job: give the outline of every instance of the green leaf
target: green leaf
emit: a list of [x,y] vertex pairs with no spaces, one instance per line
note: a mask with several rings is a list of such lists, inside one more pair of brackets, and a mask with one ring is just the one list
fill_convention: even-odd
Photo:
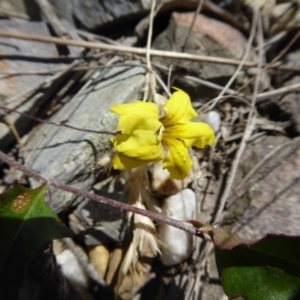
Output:
[[70,235],[69,229],[59,222],[59,219],[52,209],[48,207],[44,200],[47,186],[45,185],[33,190],[27,189],[19,185],[15,185],[0,195],[0,291],[1,299],[16,299],[21,286],[26,266],[29,261],[37,254],[48,247],[53,239],[65,237]]
[[[240,239],[236,236],[231,236],[225,241],[225,233],[221,239],[220,230],[217,232],[213,232],[213,239],[215,244],[216,260],[225,293],[231,298],[235,298],[241,296],[248,300],[268,300],[272,299],[277,300],[293,300],[300,299],[300,237],[296,237],[281,235],[268,235],[262,239],[256,242],[252,242]],[[216,233],[216,240],[214,240],[214,233]]]

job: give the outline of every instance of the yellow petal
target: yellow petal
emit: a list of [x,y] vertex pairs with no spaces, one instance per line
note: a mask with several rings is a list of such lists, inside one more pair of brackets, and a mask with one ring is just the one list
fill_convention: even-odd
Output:
[[169,139],[167,140],[163,140],[164,144],[167,148],[168,149],[168,153],[164,160],[162,165],[163,169],[167,169],[170,173],[171,177],[174,179],[184,179],[189,173],[193,164],[188,152],[188,148],[186,148],[183,142],[179,140],[173,139]]
[[117,129],[121,131],[121,133],[126,134],[131,134],[133,131],[141,129],[144,130],[148,130],[154,133],[156,133],[162,126],[161,122],[157,119],[159,118],[153,119],[149,119],[146,113],[139,113],[142,114],[142,118],[140,117],[134,118],[136,117],[128,116],[120,116],[119,121]]
[[164,112],[165,111],[166,115],[162,118],[160,120],[163,124],[165,127],[170,126],[177,124],[183,124],[189,122],[191,119],[196,117],[197,115],[191,104],[190,98],[188,94],[187,94],[181,90],[177,89],[177,90],[170,98],[163,107]]
[[193,146],[200,148],[202,148],[207,145],[211,145],[215,143],[215,137],[214,132],[208,124],[200,122],[190,122],[186,124],[181,124],[169,127],[164,131],[163,135],[163,139],[176,138],[180,139],[184,142],[185,146],[189,148]]
[[129,169],[149,163],[161,160],[163,157],[163,148],[161,144],[158,140],[158,136],[154,133],[150,131],[144,130],[135,130],[132,134],[128,135],[124,134],[118,134],[112,141],[117,151],[117,155],[114,160],[113,163],[114,168],[124,170]]
[[159,110],[157,105],[151,102],[150,102],[137,101],[132,103],[118,104],[110,108],[110,111],[117,114],[121,116],[125,115],[135,117],[141,117],[141,115],[147,116],[147,118],[154,119],[158,119],[159,114]]
[[121,170],[130,170],[141,166],[147,164],[147,162],[138,160],[134,158],[130,158],[123,155],[119,153],[117,153],[113,160],[113,165],[114,169]]
[[123,104],[118,104],[109,109],[120,116],[117,129],[121,131],[121,133],[126,134],[131,134],[134,130],[141,129],[149,130],[153,132],[157,132],[162,126],[158,119],[159,114],[159,110],[156,104],[148,102],[136,101],[138,102]]

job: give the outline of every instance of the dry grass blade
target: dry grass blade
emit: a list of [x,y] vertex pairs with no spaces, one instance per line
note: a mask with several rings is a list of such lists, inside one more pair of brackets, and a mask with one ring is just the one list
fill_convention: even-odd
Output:
[[186,46],[189,39],[190,35],[195,23],[197,16],[200,12],[204,2],[204,0],[199,0],[199,1],[196,11],[195,11],[193,19],[188,31],[183,47],[182,52],[185,52]]
[[155,13],[156,0],[152,0],[150,15],[150,19],[148,33],[146,51],[147,72],[146,74],[145,81],[145,86],[143,98],[143,101],[152,100],[155,94],[156,90],[156,78],[153,74],[151,60],[151,51],[150,53],[151,47],[151,43],[153,31],[153,25]]
[[[118,276],[118,282],[115,288],[115,293],[125,299],[132,299],[138,289],[142,287],[146,281],[149,273],[152,267],[152,261],[160,251],[158,245],[158,236],[153,221],[147,217],[136,214],[129,213],[128,218],[129,222],[133,217],[133,235],[132,239],[121,264]],[[127,183],[126,189],[130,189],[129,203],[141,209],[146,209],[145,204],[145,198],[150,196],[147,193],[147,186],[149,189],[149,184],[145,167],[140,167],[132,171]],[[146,202],[150,202],[149,198]]]
[[[248,116],[247,123],[243,137],[238,150],[236,154],[235,158],[232,164],[230,173],[225,189],[221,198],[220,204],[218,210],[214,219],[214,222],[219,222],[226,204],[227,199],[232,189],[232,186],[237,169],[242,155],[245,149],[247,143],[252,134],[255,127],[255,119],[254,112],[255,111],[251,110]],[[263,47],[260,47],[259,56],[260,68],[257,73],[255,83],[254,90],[252,98],[252,106],[254,108],[257,97],[260,75],[261,71],[261,67],[263,59]],[[254,18],[257,20],[258,34],[258,40],[260,44],[259,46],[263,45],[263,34],[261,16],[258,9],[254,9],[254,14],[257,14],[257,18]]]
[[[19,33],[0,31],[0,37],[4,37],[20,39],[28,40],[47,43],[53,43],[58,45],[82,47],[90,49],[94,49],[112,51],[123,53],[136,54],[145,56],[146,52],[146,49],[142,48],[129,47],[125,46],[109,45],[101,43],[87,42],[83,41],[71,40],[67,40],[59,38],[25,34]],[[180,59],[195,61],[200,61],[205,62],[232,65],[239,65],[240,61],[239,60],[208,56],[200,55],[196,55],[185,53],[181,53],[166,51],[155,50],[151,49],[150,54],[152,56]],[[244,67],[255,67],[257,64],[253,62],[246,61],[244,63]]]
[[[99,43],[89,42],[73,40],[68,40],[60,38],[40,36],[38,35],[31,35],[19,33],[0,31],[0,37],[14,38],[19,39],[28,40],[46,43],[50,43],[67,46],[81,47],[89,49],[94,49],[112,51],[128,54],[135,54],[144,56],[146,53],[146,49],[142,48],[122,46],[101,44]],[[205,62],[215,64],[233,65],[238,66],[240,65],[240,60],[223,58],[210,56],[200,55],[194,55],[192,54],[157,50],[151,49],[150,54],[152,56],[185,60],[192,61]],[[268,68],[273,69],[288,70],[294,72],[300,72],[300,67],[296,67],[284,65],[274,65],[270,66],[262,64],[262,68],[268,66]],[[257,67],[257,63],[248,61],[245,61],[243,65],[244,68],[248,68]]]

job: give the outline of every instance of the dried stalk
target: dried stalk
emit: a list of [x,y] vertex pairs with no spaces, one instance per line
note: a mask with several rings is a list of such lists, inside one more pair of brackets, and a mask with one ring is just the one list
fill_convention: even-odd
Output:
[[[89,42],[73,40],[67,40],[59,38],[53,37],[48,37],[37,35],[31,35],[19,33],[14,33],[10,32],[0,31],[0,37],[3,37],[19,39],[34,41],[47,43],[51,43],[59,45],[81,47],[89,49],[94,49],[112,51],[118,52],[120,53],[135,54],[144,56],[146,53],[146,49],[142,48],[121,46],[111,45]],[[203,62],[217,64],[233,65],[237,66],[240,64],[240,60],[230,59],[211,56],[197,55],[192,54],[158,50],[152,49],[150,51],[150,55],[157,57],[170,58],[193,61]],[[270,69],[276,69],[289,71],[294,72],[300,72],[300,67],[296,67],[285,65],[274,65],[270,66],[267,64],[263,64],[262,67],[267,67]],[[255,62],[245,61],[243,65],[244,68],[250,68],[257,67],[257,63]]]
[[4,153],[5,152],[0,151],[0,160],[1,160],[11,166],[12,166],[21,171],[26,175],[33,178],[39,182],[46,183],[57,188],[77,195],[78,196],[85,198],[117,208],[121,210],[127,211],[145,216],[157,222],[158,223],[162,223],[170,225],[193,235],[200,236],[199,230],[187,223],[183,222],[170,218],[164,216],[147,210],[141,209],[131,205],[94,194],[89,193],[85,191],[79,190],[71,186],[67,185],[48,179],[44,178],[35,172],[27,168],[23,165],[19,163]]

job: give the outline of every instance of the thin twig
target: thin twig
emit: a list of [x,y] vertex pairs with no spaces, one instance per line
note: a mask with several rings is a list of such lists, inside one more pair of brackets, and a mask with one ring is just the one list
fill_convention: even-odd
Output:
[[[150,54],[151,56],[151,45],[153,30],[153,24],[155,12],[156,0],[152,0],[151,5],[150,17],[150,21],[148,31],[147,41],[146,52],[146,58],[147,66],[148,70],[145,77],[145,88],[143,97],[143,101],[153,99],[153,97],[155,93],[155,77],[153,77],[152,70],[151,59]],[[150,89],[150,94],[149,92]]]
[[46,179],[35,172],[27,168],[23,165],[16,161],[12,158],[6,154],[4,152],[0,151],[0,160],[13,167],[22,172],[29,177],[30,177],[38,181],[43,183],[47,183],[47,179]]
[[44,120],[28,114],[26,113],[21,112],[14,109],[11,109],[0,105],[0,109],[2,109],[6,111],[13,112],[40,123],[43,123],[60,127],[64,127],[72,129],[79,131],[86,132],[101,134],[116,135],[117,132],[105,131],[100,131],[89,129],[85,129],[73,126],[66,124],[66,121],[63,121],[59,123],[53,122],[48,120]]
[[269,63],[270,65],[275,63],[276,62],[286,54],[287,52],[295,42],[299,39],[300,35],[300,30],[298,30],[297,34],[293,37],[291,41],[286,45],[284,49],[280,51],[280,52],[277,56],[273,58],[271,62]]
[[254,174],[256,174],[261,167],[272,157],[276,154],[282,149],[286,147],[290,144],[290,141],[289,141],[285,143],[277,146],[268,153],[251,169],[238,185],[235,189],[235,193],[236,195],[238,191],[244,191],[246,184]]
[[168,88],[163,81],[156,72],[152,72],[156,79],[159,84],[163,90],[164,90],[168,97],[172,96],[171,95],[171,94]]
[[[27,40],[54,44],[68,46],[81,47],[89,49],[94,49],[112,51],[123,53],[135,54],[144,56],[146,53],[146,49],[142,48],[122,46],[100,44],[91,42],[72,40],[68,40],[55,37],[48,37],[37,35],[30,35],[19,33],[0,31],[0,37],[4,37],[11,38]],[[211,56],[189,54],[187,53],[183,53],[150,49],[150,55],[158,57],[179,59],[183,60],[196,61],[217,64],[233,65],[238,66],[240,65],[240,60],[223,58]],[[290,70],[288,71],[296,72],[300,72],[300,67],[295,67],[284,65],[276,65],[270,66],[267,64],[263,64],[262,67],[268,66],[269,69]],[[257,63],[255,62],[245,61],[243,65],[244,68],[250,68],[257,67]]]
[[193,28],[197,17],[199,13],[200,12],[204,2],[204,0],[199,0],[199,2],[196,10],[194,14],[193,19],[188,31],[184,44],[182,50],[182,52],[185,52],[187,43],[190,36],[191,32]]
[[118,45],[122,45],[122,44],[116,41],[104,36],[88,32],[86,32],[82,30],[77,29],[76,32],[84,38],[89,39],[97,40],[103,42],[107,44]]
[[154,12],[156,4],[156,0],[152,0],[151,6],[150,19],[149,27],[148,32],[147,41],[146,52],[146,56],[147,66],[150,73],[152,69],[151,62],[151,57],[150,59],[151,52],[150,54],[151,47],[151,43],[153,30]]
[[0,151],[0,160],[12,166],[21,171],[26,175],[33,178],[38,181],[48,184],[57,188],[74,194],[81,197],[85,198],[117,208],[121,210],[127,211],[145,216],[159,223],[167,224],[182,230],[193,235],[199,236],[199,230],[187,223],[170,218],[164,216],[147,210],[141,209],[131,205],[121,202],[104,197],[74,188],[74,187],[57,182],[52,180],[46,179],[41,176],[35,172],[27,168],[4,153],[5,152]]
[[257,21],[257,15],[255,12],[253,15],[251,29],[249,37],[244,54],[241,61],[239,65],[230,79],[225,86],[222,91],[218,96],[215,101],[213,101],[209,108],[210,110],[214,108],[218,101],[217,99],[225,94],[227,90],[232,84],[240,72],[246,60],[249,55],[252,45],[255,34]]
[[261,93],[257,95],[257,103],[260,103],[266,99],[272,98],[276,96],[290,92],[296,90],[300,89],[300,83],[296,83],[296,84],[291,85],[280,88],[279,88],[275,90],[270,91]]
[[[182,78],[186,79],[188,81],[193,81],[198,83],[202,85],[216,90],[220,90],[220,91],[224,90],[224,87],[215,83],[209,81],[193,76],[188,75],[184,75]],[[236,95],[242,97],[247,98],[247,96],[232,89],[228,88],[227,88],[225,92],[231,95]],[[224,98],[219,96],[216,98],[220,99]]]
[[250,189],[253,184],[263,179],[283,161],[284,161],[290,156],[298,150],[300,145],[300,139],[296,139],[292,141],[288,141],[283,144],[276,147],[254,166],[242,181],[238,185],[235,189],[230,200],[230,206],[231,206]]
[[173,66],[171,63],[168,70],[168,77],[167,86],[170,91],[171,88],[171,78]]
[[[233,183],[238,166],[243,153],[246,147],[246,145],[254,129],[255,125],[254,111],[251,110],[248,116],[247,122],[244,134],[232,165],[228,180],[224,191],[220,201],[220,204],[213,222],[215,223],[219,222],[226,204],[228,198],[231,192]],[[258,34],[258,41],[260,46],[263,44],[263,38],[261,16],[259,10],[256,8],[253,13],[258,15],[252,19],[257,20]],[[253,94],[252,101],[252,107],[255,107],[255,104],[258,90],[261,71],[261,65],[256,75],[256,77]],[[260,47],[259,55],[259,62],[262,66],[263,54],[263,47]]]
[[[257,20],[255,20],[256,16],[257,15],[253,14],[251,29],[249,38],[247,42],[246,48],[241,61],[238,67],[227,83],[225,87],[223,87],[221,93],[215,98],[211,100],[201,107],[198,111],[198,113],[207,111],[211,110],[216,106],[220,99],[225,100],[229,98],[229,96],[228,95],[224,97],[223,97],[225,93],[229,90],[230,85],[231,85],[238,75],[241,69],[242,69],[246,59],[250,52],[254,37]],[[241,96],[247,99],[248,97],[238,92],[241,90],[253,80],[254,79],[251,79],[243,85],[236,91],[233,93],[229,92],[230,96],[239,95],[241,94]]]
[[[19,39],[34,41],[48,43],[53,43],[59,45],[82,47],[92,49],[106,50],[115,51],[121,53],[129,53],[136,54],[144,56],[146,53],[146,49],[142,48],[129,47],[125,46],[108,45],[97,43],[82,41],[72,40],[68,40],[55,37],[49,37],[37,35],[31,35],[19,33],[11,32],[0,31],[0,37],[3,37]],[[168,51],[163,51],[151,49],[150,52],[151,56],[180,59],[213,63],[232,65],[239,65],[240,61],[239,60],[208,56],[200,55],[196,55],[185,53],[174,52]],[[253,67],[257,66],[257,63],[253,62],[246,61],[244,64],[245,67]]]

